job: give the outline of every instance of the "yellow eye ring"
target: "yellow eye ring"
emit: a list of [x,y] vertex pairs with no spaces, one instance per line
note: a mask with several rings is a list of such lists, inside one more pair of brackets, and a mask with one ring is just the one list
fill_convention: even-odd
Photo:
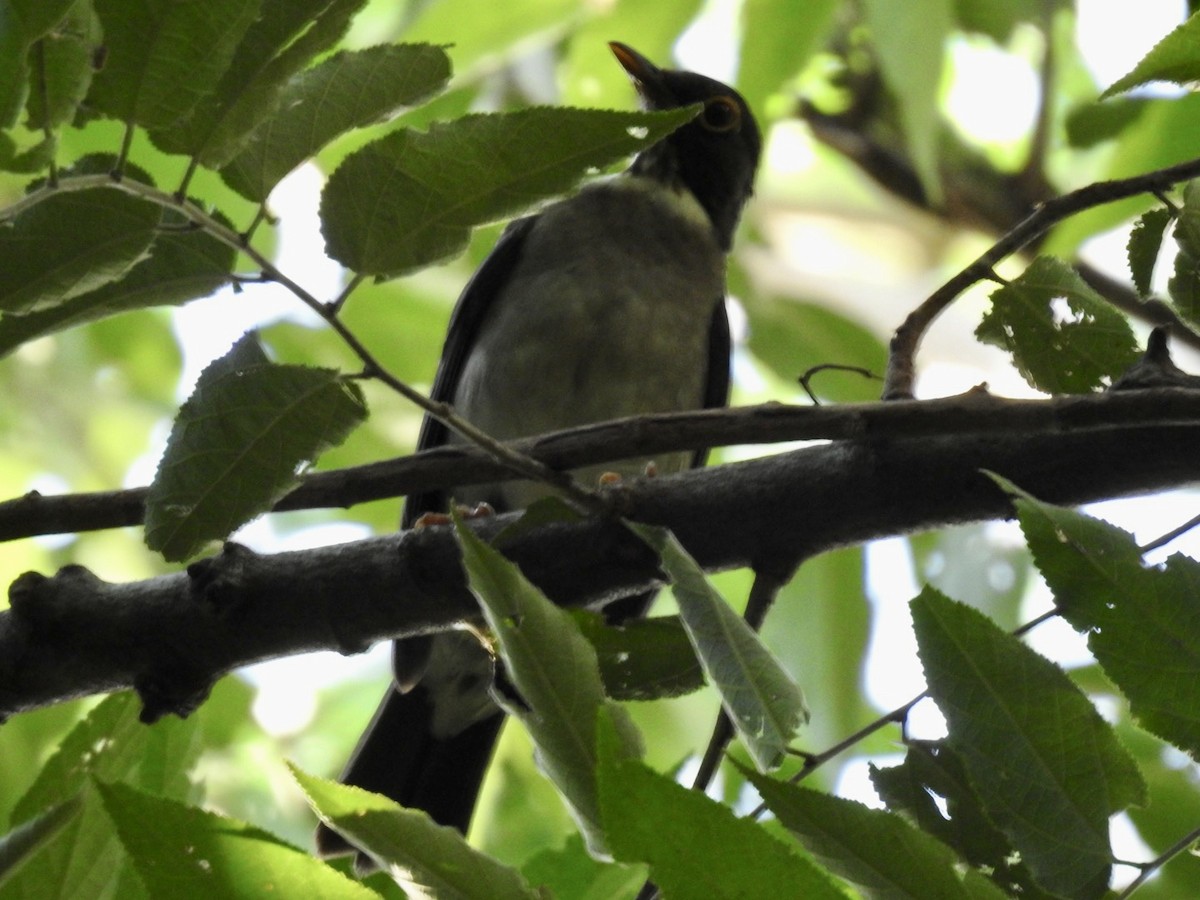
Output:
[[734,98],[724,95],[719,95],[706,100],[704,108],[699,117],[700,124],[706,129],[715,133],[724,133],[734,131],[740,127],[741,119],[741,108]]

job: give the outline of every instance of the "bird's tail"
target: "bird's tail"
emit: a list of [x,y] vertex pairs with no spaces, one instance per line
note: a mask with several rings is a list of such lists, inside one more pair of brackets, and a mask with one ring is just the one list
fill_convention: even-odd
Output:
[[[505,715],[500,710],[447,737],[435,736],[431,693],[420,683],[407,693],[389,689],[341,777],[342,782],[388,796],[405,807],[424,810],[438,823],[454,827],[465,834]],[[358,850],[344,838],[322,823],[316,832],[317,850],[323,856],[334,856]]]

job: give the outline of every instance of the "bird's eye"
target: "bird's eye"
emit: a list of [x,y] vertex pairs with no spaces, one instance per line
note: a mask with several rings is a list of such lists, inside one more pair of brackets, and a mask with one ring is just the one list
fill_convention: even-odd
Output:
[[737,102],[731,97],[722,95],[708,99],[699,118],[700,123],[708,130],[717,133],[732,132],[740,127],[741,110]]

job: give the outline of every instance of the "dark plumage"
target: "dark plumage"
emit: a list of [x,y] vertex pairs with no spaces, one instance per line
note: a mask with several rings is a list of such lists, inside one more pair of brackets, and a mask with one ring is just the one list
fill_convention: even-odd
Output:
[[[752,185],[760,151],[760,134],[745,101],[728,86],[694,73],[660,69],[622,43],[610,46],[650,110],[704,104],[697,118],[637,156],[624,174],[585,186],[576,195],[511,224],[463,292],[453,314],[431,395],[496,437],[508,439],[621,416],[725,405],[729,386],[729,331],[724,305],[725,254]],[[503,716],[488,695],[493,661],[469,631],[396,642],[397,690],[390,688],[342,779],[392,797],[406,806],[424,809],[437,821],[466,831]],[[539,485],[518,482],[454,492],[460,502],[488,501],[500,511],[522,507],[547,491]],[[409,497],[402,524],[408,528],[424,512],[446,510],[448,497],[437,491]],[[656,457],[660,473],[703,464],[704,452]],[[453,441],[442,424],[426,418],[419,441],[421,450]],[[648,460],[631,460],[577,473],[586,482],[603,470],[639,475]],[[649,598],[630,598],[608,612],[613,619],[643,614]],[[351,849],[338,836],[322,828],[317,841],[325,854]]]

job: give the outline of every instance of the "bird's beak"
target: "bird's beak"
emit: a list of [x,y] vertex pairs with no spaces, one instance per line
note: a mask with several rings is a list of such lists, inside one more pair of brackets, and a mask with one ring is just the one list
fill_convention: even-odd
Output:
[[628,45],[611,40],[609,46],[619,62],[628,74],[642,99],[645,107],[650,110],[661,110],[677,107],[679,103],[667,87],[662,70]]

